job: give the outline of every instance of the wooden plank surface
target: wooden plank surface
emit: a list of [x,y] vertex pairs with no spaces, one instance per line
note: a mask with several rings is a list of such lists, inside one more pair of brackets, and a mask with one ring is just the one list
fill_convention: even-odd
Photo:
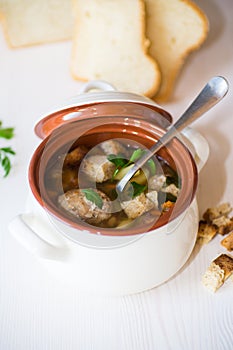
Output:
[[[68,68],[70,49],[70,42],[16,50],[9,50],[0,31],[0,120],[16,127],[16,136],[12,143],[17,152],[12,173],[7,179],[0,179],[0,350],[174,350],[229,350],[233,348],[233,282],[230,278],[214,295],[210,293],[201,285],[201,277],[212,259],[225,250],[220,244],[221,237],[216,237],[207,245],[201,248],[196,246],[188,262],[171,280],[156,288],[141,294],[121,297],[105,297],[82,295],[76,287],[71,288],[51,275],[36,259],[13,239],[7,229],[9,221],[16,215],[24,210],[29,188],[26,180],[28,164],[33,150],[40,141],[33,135],[33,126],[43,112],[59,101],[76,94],[80,85],[70,77]],[[233,203],[232,171],[233,157],[233,49],[232,40],[233,26],[232,22],[233,6],[232,0],[198,0],[197,2],[205,11],[210,21],[210,33],[208,39],[200,51],[190,57],[177,83],[174,99],[164,106],[177,118],[209,78],[214,75],[223,75],[230,81],[231,89],[227,98],[204,118],[195,124],[195,128],[203,134],[209,142],[211,153],[207,164],[200,174],[198,194],[198,202],[201,214],[208,207],[227,201]]]

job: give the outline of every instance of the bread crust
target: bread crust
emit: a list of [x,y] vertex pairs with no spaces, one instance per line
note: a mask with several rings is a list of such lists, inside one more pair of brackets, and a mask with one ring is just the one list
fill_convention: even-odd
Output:
[[[160,85],[161,79],[161,75],[158,64],[154,58],[149,55],[148,48],[148,40],[145,33],[146,29],[145,20],[146,22],[145,4],[143,0],[137,0],[139,8],[140,14],[140,21],[139,26],[140,36],[139,40],[142,54],[149,63],[153,69],[154,75],[153,83],[152,83],[143,91],[135,91],[133,87],[137,85],[132,81],[132,87],[129,92],[135,92],[144,95],[148,97],[153,97],[158,90]],[[77,72],[75,68],[77,63],[76,62],[77,53],[76,51],[77,47],[76,44],[77,38],[79,34],[79,22],[80,14],[78,11],[77,4],[75,0],[73,0],[73,7],[75,11],[75,25],[73,43],[72,51],[71,56],[71,64],[70,69],[72,77],[77,80],[86,81],[93,79],[97,79],[95,76],[87,77]],[[98,79],[102,79],[108,81],[117,87],[120,90],[127,91],[119,86],[113,81],[107,77],[102,74]],[[119,74],[121,74],[120,71],[121,62],[118,63],[119,70]],[[123,76],[122,79],[127,79],[127,77]]]
[[[159,66],[156,60],[149,54],[149,50],[150,40],[147,38],[146,33],[146,10],[145,1],[143,0],[139,0],[141,8],[141,12],[142,16],[141,21],[141,42],[142,50],[147,58],[154,66],[155,71],[157,72],[157,76],[154,83],[154,86],[153,86],[145,92],[145,96],[149,97],[153,97],[158,91],[161,84],[161,74]],[[149,45],[146,45],[146,41],[147,41]]]
[[[209,23],[207,18],[203,11],[194,3],[190,0],[177,0],[177,4],[179,7],[179,3],[186,4],[197,16],[201,21],[202,30],[201,34],[196,42],[189,45],[185,47],[183,53],[179,53],[179,56],[175,57],[174,55],[174,63],[172,67],[166,67],[166,63],[159,51],[160,45],[158,45],[160,38],[161,33],[168,28],[162,28],[161,22],[157,26],[153,26],[157,19],[155,13],[153,20],[150,25],[148,20],[147,32],[146,31],[147,35],[152,43],[149,53],[159,64],[162,75],[160,88],[154,98],[159,103],[167,101],[171,96],[174,89],[175,83],[188,55],[192,52],[199,49],[205,40],[207,36],[209,28]],[[145,0],[148,12],[149,12],[153,6],[157,5],[158,0]],[[164,52],[163,54],[167,57],[170,55],[169,49],[170,43],[165,43]],[[170,35],[179,37],[180,31],[178,34],[171,32]],[[148,18],[149,20],[151,14],[148,13]],[[163,73],[167,70],[167,76]],[[186,44],[184,41],[184,45]]]

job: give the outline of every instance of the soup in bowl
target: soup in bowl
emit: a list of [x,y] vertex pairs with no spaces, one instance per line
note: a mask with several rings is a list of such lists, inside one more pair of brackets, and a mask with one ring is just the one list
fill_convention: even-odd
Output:
[[91,233],[100,233],[101,235],[124,236],[148,232],[165,225],[179,216],[188,208],[195,195],[197,184],[197,171],[195,161],[187,148],[176,138],[158,152],[131,180],[123,196],[119,197],[116,188],[117,183],[143,154],[144,150],[150,148],[163,134],[165,130],[145,119],[139,121],[133,116],[114,116],[110,114],[91,119],[86,118],[74,121],[57,128],[46,138],[35,152],[30,164],[29,175],[32,192],[37,200],[52,216],[77,230],[77,238],[78,231],[84,229]]

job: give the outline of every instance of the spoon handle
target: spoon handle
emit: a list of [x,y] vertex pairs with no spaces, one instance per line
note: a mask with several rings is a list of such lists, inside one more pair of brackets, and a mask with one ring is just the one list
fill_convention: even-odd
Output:
[[177,131],[180,131],[190,124],[196,120],[216,104],[225,96],[228,91],[229,86],[227,80],[221,76],[217,76],[212,78],[205,86],[196,98],[187,109],[174,125]]
[[165,134],[148,150],[145,153],[119,182],[117,185],[117,189],[120,193],[123,191],[127,183],[135,173],[137,171],[161,148],[165,145],[175,136],[182,130],[196,120],[221,100],[225,96],[227,92],[229,87],[228,83],[226,79],[220,76],[216,76],[211,79],[204,87],[196,98],[187,109],[176,122],[175,124],[171,126]]

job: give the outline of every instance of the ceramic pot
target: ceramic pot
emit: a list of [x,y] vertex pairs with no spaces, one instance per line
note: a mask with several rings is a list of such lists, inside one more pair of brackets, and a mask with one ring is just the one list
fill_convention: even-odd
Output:
[[[109,139],[123,139],[132,140],[147,148],[151,147],[163,134],[172,122],[170,114],[147,98],[133,94],[119,92],[106,82],[94,81],[84,85],[82,93],[63,106],[57,108],[43,117],[35,127],[36,134],[43,140],[32,156],[29,168],[29,182],[32,194],[30,202],[31,213],[22,215],[14,219],[9,227],[13,233],[17,225],[17,237],[28,249],[32,250],[57,277],[78,285],[81,290],[108,294],[121,295],[139,292],[155,287],[169,279],[184,265],[191,253],[195,243],[198,226],[198,210],[195,196],[198,182],[198,172],[207,160],[209,149],[206,140],[194,130],[189,128],[172,140],[168,145],[160,150],[159,155],[168,162],[181,178],[182,185],[181,190],[173,210],[165,214],[148,226],[143,224],[126,229],[103,229],[74,220],[63,213],[48,195],[44,180],[47,167],[60,154],[65,154],[76,145],[81,144],[92,146]],[[92,88],[103,90],[91,92]]]

